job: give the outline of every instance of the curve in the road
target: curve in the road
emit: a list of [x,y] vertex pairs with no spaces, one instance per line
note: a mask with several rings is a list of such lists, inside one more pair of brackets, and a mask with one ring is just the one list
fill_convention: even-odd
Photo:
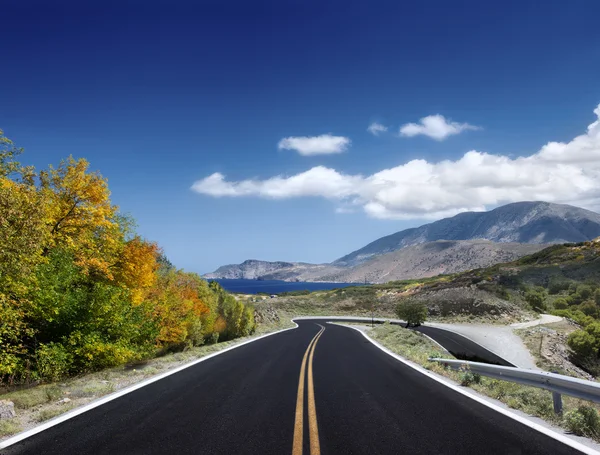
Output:
[[[463,360],[474,361],[504,366],[515,367],[515,365],[493,352],[470,339],[460,334],[444,329],[423,325],[410,329],[418,331],[428,336],[438,343],[451,354],[458,359]],[[309,317],[295,318],[294,321],[309,320],[316,320],[320,319],[332,322],[352,322],[369,323],[372,319],[357,317],[316,317]],[[380,324],[386,321],[379,318],[373,320],[373,324]],[[404,326],[407,324],[391,320],[390,324]]]
[[[299,379],[308,346],[313,380],[315,421],[318,426],[319,454],[335,454],[540,454],[573,455],[581,452],[576,449],[577,444],[559,440],[548,433],[542,433],[465,395],[398,361],[368,341],[356,330],[329,324],[316,343],[310,344],[327,320],[297,321],[298,328],[261,339],[199,363],[81,414],[11,446],[3,453],[7,455],[104,454],[286,454],[292,453]],[[306,455],[311,449],[309,429],[304,425],[302,451]],[[302,413],[306,422],[310,417],[305,406]]]

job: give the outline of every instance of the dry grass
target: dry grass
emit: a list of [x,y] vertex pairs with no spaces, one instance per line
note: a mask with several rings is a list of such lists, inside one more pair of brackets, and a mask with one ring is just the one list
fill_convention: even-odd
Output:
[[8,436],[20,432],[22,428],[18,421],[12,420],[8,420],[4,419],[0,421],[0,438]]

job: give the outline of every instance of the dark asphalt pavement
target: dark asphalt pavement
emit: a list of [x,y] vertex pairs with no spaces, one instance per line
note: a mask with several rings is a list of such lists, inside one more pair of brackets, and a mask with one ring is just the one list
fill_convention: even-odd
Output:
[[[574,454],[579,452],[462,395],[417,372],[382,352],[354,330],[318,321],[298,321],[299,328],[265,338],[217,356],[119,398],[33,436],[2,451],[6,455],[27,454],[38,455],[65,454],[291,454],[299,376],[302,360],[310,342],[320,329],[316,322],[327,327],[315,345],[313,368],[316,411],[321,454]],[[308,426],[304,424],[304,454],[309,454]]]
[[446,330],[434,327],[425,326],[421,326],[414,329],[430,337],[440,344],[454,356],[461,360],[475,361],[505,366],[516,367],[514,365],[494,353],[465,337],[456,333]]

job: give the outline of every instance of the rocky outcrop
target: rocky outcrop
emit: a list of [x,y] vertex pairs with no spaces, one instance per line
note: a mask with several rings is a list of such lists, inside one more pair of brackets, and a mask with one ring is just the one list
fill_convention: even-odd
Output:
[[4,400],[0,400],[0,420],[5,419],[11,419],[15,417],[16,417],[16,413],[14,409],[14,404],[12,401]]

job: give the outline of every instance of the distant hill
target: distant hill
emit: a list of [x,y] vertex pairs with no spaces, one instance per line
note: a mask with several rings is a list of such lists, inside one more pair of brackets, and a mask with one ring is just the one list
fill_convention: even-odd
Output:
[[337,271],[339,268],[329,266],[328,264],[312,264],[296,262],[247,260],[240,264],[234,264],[222,266],[213,272],[204,275],[204,278],[211,279],[219,278],[232,279],[258,279],[273,280],[296,281],[318,281],[319,276]]
[[365,280],[371,283],[382,283],[394,280],[400,280],[429,277],[444,274],[455,273],[473,269],[486,267],[499,263],[512,261],[526,255],[534,253],[546,247],[546,245],[511,243],[497,243],[486,240],[472,240],[456,241],[438,240],[417,245],[409,246],[393,252],[374,257],[370,260],[352,267],[340,268],[338,272],[321,277],[322,281],[343,282],[361,282]]
[[313,264],[296,262],[247,260],[242,263],[219,267],[215,272],[206,274],[204,278],[265,279],[299,281],[369,282],[379,282],[402,279],[428,277],[443,273],[452,273],[489,266],[496,263],[510,261],[539,250],[548,244],[588,241],[600,236],[600,214],[574,206],[541,202],[520,202],[502,206],[488,212],[467,212],[415,228],[407,229],[379,239],[329,264]]
[[333,262],[333,266],[350,267],[365,262],[374,257],[410,246],[438,240],[463,240],[484,239],[503,243],[512,242],[534,244],[562,243],[587,241],[600,236],[600,214],[580,208],[568,205],[543,202],[518,202],[499,207],[488,212],[467,212],[415,228],[407,229],[379,239]]
[[249,259],[240,264],[231,264],[222,266],[213,272],[203,276],[206,278],[247,279],[256,279],[265,274],[284,268],[293,267],[294,263],[278,261],[273,262]]

